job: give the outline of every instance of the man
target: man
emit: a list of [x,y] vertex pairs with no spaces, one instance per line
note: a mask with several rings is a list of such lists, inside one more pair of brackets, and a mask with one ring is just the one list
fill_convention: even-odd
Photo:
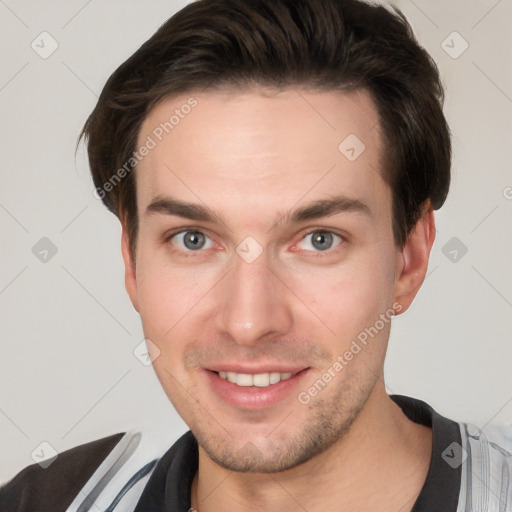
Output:
[[134,432],[114,435],[67,451],[45,470],[33,465],[23,471],[1,489],[1,510],[211,511],[216,510],[337,510],[424,511],[511,510],[512,494],[509,479],[512,457],[512,431],[504,429],[480,429],[442,417],[423,401],[386,393],[383,368],[393,315],[405,313],[423,283],[435,234],[434,213],[446,200],[450,179],[450,137],[441,107],[443,94],[435,64],[415,40],[405,19],[399,14],[355,0],[199,0],[179,11],[110,77],[84,129],[97,196],[120,218],[127,291],[141,318],[154,368],[166,394],[191,430],[170,447],[157,435]]

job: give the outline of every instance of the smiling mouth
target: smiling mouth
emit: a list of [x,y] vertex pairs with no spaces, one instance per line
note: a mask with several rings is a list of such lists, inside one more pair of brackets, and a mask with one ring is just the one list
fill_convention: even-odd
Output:
[[[206,381],[213,392],[225,402],[237,410],[254,411],[269,409],[290,398],[294,391],[307,376],[312,367],[293,367],[284,365],[280,368],[269,368],[270,371],[264,372],[265,366],[253,369],[236,368],[237,364],[225,364],[214,369],[203,368]],[[231,370],[243,370],[238,372]]]

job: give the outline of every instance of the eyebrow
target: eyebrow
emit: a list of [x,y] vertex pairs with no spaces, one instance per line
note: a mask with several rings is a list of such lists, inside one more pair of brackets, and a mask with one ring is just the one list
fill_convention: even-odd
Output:
[[[283,212],[279,212],[279,220],[275,225],[294,224],[306,221],[330,216],[341,213],[357,213],[369,217],[373,217],[370,208],[364,203],[361,200],[338,195],[330,198],[313,201],[300,208]],[[173,215],[191,220],[225,224],[222,217],[204,205],[184,202],[171,197],[156,197],[146,208],[145,215],[158,214]]]

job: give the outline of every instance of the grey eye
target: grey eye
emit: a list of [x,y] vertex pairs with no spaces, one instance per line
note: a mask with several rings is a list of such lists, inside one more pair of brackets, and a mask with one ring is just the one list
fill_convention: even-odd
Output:
[[183,242],[186,247],[192,250],[195,250],[203,247],[205,240],[205,234],[198,232],[184,232]]
[[317,251],[324,252],[332,248],[336,238],[339,240],[338,245],[341,243],[342,239],[341,237],[335,234],[328,231],[322,231],[314,231],[305,236],[302,242],[306,242],[309,237],[311,239],[310,244],[313,248],[312,249],[306,248],[306,250],[313,250]]
[[[212,241],[203,233],[199,231],[184,231],[173,236],[171,240],[176,240],[176,243],[172,242],[180,249],[186,251],[198,251],[205,248],[210,248],[212,245]],[[208,246],[208,241],[210,243]]]

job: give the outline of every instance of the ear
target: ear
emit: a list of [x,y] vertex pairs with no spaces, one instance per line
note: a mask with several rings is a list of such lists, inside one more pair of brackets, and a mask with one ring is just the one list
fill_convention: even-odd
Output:
[[423,207],[422,215],[409,235],[406,244],[397,256],[397,278],[395,282],[394,297],[394,301],[402,307],[396,306],[396,315],[405,312],[409,307],[424,281],[428,265],[430,252],[434,241],[436,232],[435,228],[434,213],[429,201]]
[[131,301],[136,311],[139,312],[138,295],[138,289],[136,275],[136,268],[134,258],[130,246],[128,234],[128,231],[124,222],[121,222],[122,226],[121,249],[125,267],[125,286]]

